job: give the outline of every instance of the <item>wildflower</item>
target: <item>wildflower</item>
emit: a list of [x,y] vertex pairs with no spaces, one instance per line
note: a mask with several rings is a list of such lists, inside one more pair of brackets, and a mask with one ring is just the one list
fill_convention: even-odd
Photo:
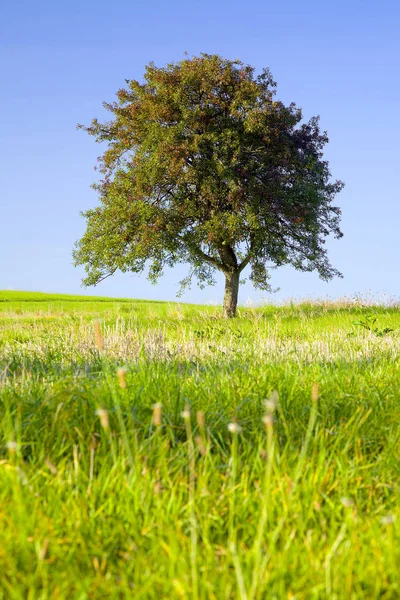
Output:
[[380,519],[381,524],[386,525],[392,524],[395,522],[396,518],[396,516],[392,514],[388,514]]
[[266,403],[264,403],[267,413],[273,413],[276,409],[278,398],[278,393],[275,389],[275,391],[273,391],[269,399],[264,402]]
[[242,428],[238,423],[234,422],[228,424],[228,428],[229,432],[236,434],[237,434],[241,433],[242,429]]
[[342,497],[340,500],[342,505],[347,508],[348,508],[354,505],[354,501],[351,498],[347,497]]
[[190,409],[187,405],[183,411],[182,411],[181,415],[184,420],[186,420],[190,419]]
[[271,414],[266,414],[262,419],[263,424],[267,427],[272,427],[273,425],[273,418]]

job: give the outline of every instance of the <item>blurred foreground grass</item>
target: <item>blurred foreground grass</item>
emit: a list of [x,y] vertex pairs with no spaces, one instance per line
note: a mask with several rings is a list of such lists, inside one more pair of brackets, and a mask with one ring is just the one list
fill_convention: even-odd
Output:
[[[237,320],[226,322],[219,317],[220,308],[139,301],[26,296],[0,291],[0,598],[35,599],[138,598],[399,598],[400,544],[399,474],[400,442],[400,314],[398,307],[368,306],[324,302],[241,310]],[[355,322],[368,324],[374,314],[380,328],[393,330],[381,336]]]

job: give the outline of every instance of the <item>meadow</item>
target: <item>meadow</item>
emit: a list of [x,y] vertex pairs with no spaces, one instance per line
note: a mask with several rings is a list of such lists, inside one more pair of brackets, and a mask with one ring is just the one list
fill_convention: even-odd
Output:
[[236,320],[223,321],[220,308],[169,303],[0,291],[0,598],[33,600],[118,598],[225,599],[390,599],[400,597],[400,459],[400,307],[346,302],[302,302],[285,305],[241,308]]

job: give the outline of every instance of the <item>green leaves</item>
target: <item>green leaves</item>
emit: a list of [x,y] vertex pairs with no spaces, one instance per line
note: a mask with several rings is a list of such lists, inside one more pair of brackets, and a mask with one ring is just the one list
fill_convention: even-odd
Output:
[[381,328],[376,325],[378,317],[375,315],[368,315],[364,318],[353,322],[353,325],[359,327],[363,328],[373,333],[379,337],[382,337],[395,331],[393,328],[387,327]]

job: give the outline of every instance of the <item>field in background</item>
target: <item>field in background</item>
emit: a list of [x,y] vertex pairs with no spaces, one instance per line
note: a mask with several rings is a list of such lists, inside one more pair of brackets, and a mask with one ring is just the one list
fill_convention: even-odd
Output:
[[400,316],[399,307],[322,302],[240,309],[237,320],[222,321],[219,308],[169,303],[0,292],[0,598],[62,599],[111,598],[241,598],[293,598],[395,598],[400,596],[400,510],[398,501],[400,466]]

